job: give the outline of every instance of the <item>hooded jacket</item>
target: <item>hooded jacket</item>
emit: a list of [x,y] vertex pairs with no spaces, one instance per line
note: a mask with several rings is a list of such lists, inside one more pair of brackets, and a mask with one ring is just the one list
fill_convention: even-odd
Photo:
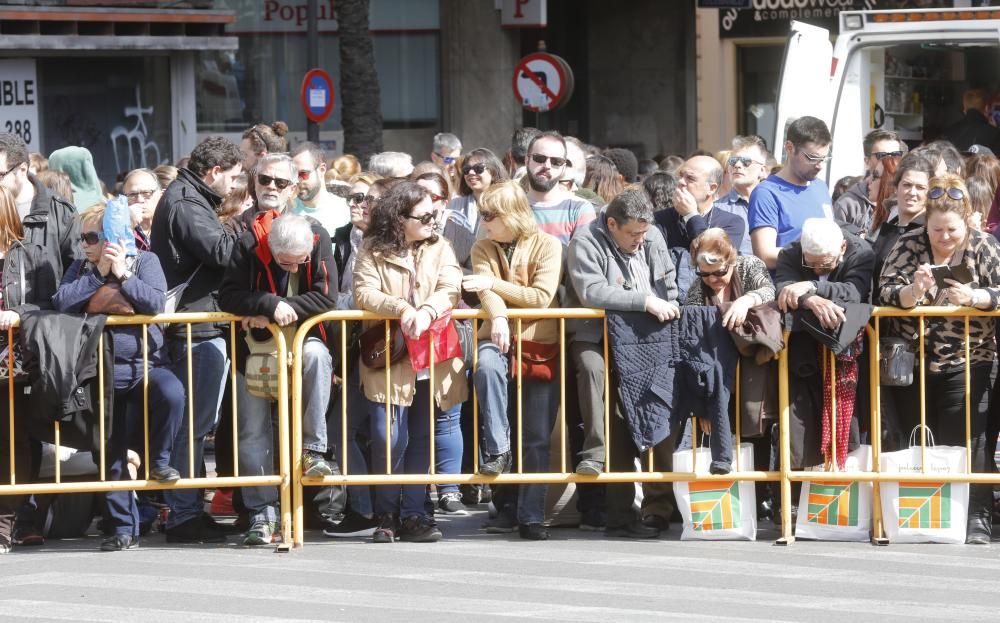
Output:
[[863,236],[868,236],[871,232],[874,206],[868,198],[868,183],[863,179],[847,189],[837,200],[833,205],[833,211],[834,219],[840,223],[854,225],[860,230]]
[[88,148],[77,146],[68,146],[50,153],[49,160],[49,168],[65,173],[70,179],[74,203],[82,211],[86,211],[94,206],[103,204],[103,197],[100,181],[93,163],[93,158]]
[[[288,274],[274,260],[268,240],[274,219],[281,217],[279,212],[272,210],[256,214],[249,230],[241,234],[219,290],[219,306],[224,311],[243,316],[263,315],[273,320],[275,310],[279,302],[285,301],[296,312],[299,322],[334,309],[336,305],[338,276],[337,267],[331,252],[332,247],[329,236],[323,227],[314,222],[310,222],[313,235],[313,246],[308,259],[299,268],[299,293],[287,297]],[[317,337],[326,340],[327,332],[321,323],[313,330]],[[268,331],[258,337],[270,337]]]

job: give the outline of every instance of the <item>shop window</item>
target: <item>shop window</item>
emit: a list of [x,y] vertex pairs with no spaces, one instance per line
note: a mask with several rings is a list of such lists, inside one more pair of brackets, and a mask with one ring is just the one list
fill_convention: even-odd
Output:
[[768,147],[774,152],[775,146],[770,144],[770,139],[775,133],[777,94],[784,49],[784,45],[752,46],[738,46],[738,70],[737,74],[740,78],[738,100],[740,113],[739,122],[739,134],[744,135],[755,134],[766,138],[769,143]]

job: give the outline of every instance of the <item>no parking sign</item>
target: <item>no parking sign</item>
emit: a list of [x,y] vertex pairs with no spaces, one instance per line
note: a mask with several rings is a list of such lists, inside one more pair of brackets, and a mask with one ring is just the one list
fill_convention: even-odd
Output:
[[303,80],[301,90],[301,103],[306,116],[310,121],[319,123],[325,120],[330,114],[334,105],[334,89],[332,80],[328,73],[321,69],[315,68],[308,71]]
[[560,57],[544,52],[538,52],[524,57],[515,68],[513,79],[513,90],[515,96],[524,108],[532,112],[545,112],[559,108],[567,102],[572,94],[574,83],[573,73],[568,64]]

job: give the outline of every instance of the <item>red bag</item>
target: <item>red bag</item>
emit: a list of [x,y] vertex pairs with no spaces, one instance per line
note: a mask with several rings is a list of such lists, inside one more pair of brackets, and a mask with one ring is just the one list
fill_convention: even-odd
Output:
[[[522,339],[521,346],[521,371],[522,379],[541,382],[551,382],[556,376],[556,365],[560,350],[558,343],[547,344]],[[515,363],[517,356],[517,348],[516,341],[512,341],[509,351],[511,362],[509,369],[511,378],[515,379],[517,374]]]
[[405,335],[406,344],[412,367],[416,372],[428,368],[430,364],[430,335],[434,336],[434,364],[453,358],[462,358],[463,354],[460,339],[451,316],[451,310],[449,310],[432,322],[428,330],[419,338],[415,340]]

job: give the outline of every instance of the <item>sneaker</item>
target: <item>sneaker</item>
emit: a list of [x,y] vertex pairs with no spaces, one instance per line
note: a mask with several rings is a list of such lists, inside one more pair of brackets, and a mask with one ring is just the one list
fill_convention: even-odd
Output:
[[333,470],[324,458],[321,453],[314,451],[307,450],[302,453],[301,461],[303,476],[308,477],[318,477],[333,475]]
[[550,535],[548,529],[541,523],[530,523],[519,525],[519,536],[523,539],[541,541],[548,540]]
[[481,500],[481,489],[480,485],[472,484],[462,484],[459,488],[461,495],[461,503],[467,506],[475,506],[479,504]]
[[246,546],[253,546],[270,545],[274,534],[278,531],[278,527],[277,523],[263,520],[256,520],[245,534],[242,543]]
[[512,461],[512,456],[509,451],[496,455],[488,455],[480,466],[479,470],[480,474],[491,476],[509,472]]
[[585,459],[580,461],[576,467],[575,471],[577,474],[590,475],[596,475],[604,472],[604,462],[590,459]]
[[458,515],[468,515],[468,512],[461,500],[461,494],[456,491],[443,493],[439,498],[437,507],[439,511],[445,514]]
[[220,543],[225,542],[226,538],[225,534],[208,526],[202,516],[198,516],[165,530],[167,543]]
[[237,514],[234,508],[233,501],[234,489],[216,489],[213,495],[210,509],[211,515],[217,515],[232,516]]
[[173,482],[178,481],[181,477],[179,471],[168,465],[163,466],[155,466],[150,468],[149,477],[150,480],[162,482]]
[[13,535],[12,544],[23,546],[39,546],[44,545],[45,539],[42,533],[33,525],[24,524],[16,527]]
[[139,545],[139,538],[126,534],[118,534],[105,538],[100,545],[100,551],[119,551],[137,548]]
[[516,520],[505,513],[501,513],[495,518],[485,523],[485,529],[488,534],[507,534],[512,533],[517,525]]
[[399,533],[399,537],[401,541],[424,543],[441,541],[442,533],[433,520],[426,516],[422,515],[414,515],[403,520]]
[[374,518],[369,518],[356,512],[351,510],[344,517],[340,522],[329,527],[323,530],[325,536],[333,538],[342,538],[368,536],[372,536],[379,524]]
[[0,543],[0,555],[7,554],[10,552],[13,546],[11,544],[7,543]]
[[391,543],[395,541],[397,533],[399,529],[397,515],[393,513],[388,513],[378,517],[378,525],[372,533],[373,542],[378,543]]

